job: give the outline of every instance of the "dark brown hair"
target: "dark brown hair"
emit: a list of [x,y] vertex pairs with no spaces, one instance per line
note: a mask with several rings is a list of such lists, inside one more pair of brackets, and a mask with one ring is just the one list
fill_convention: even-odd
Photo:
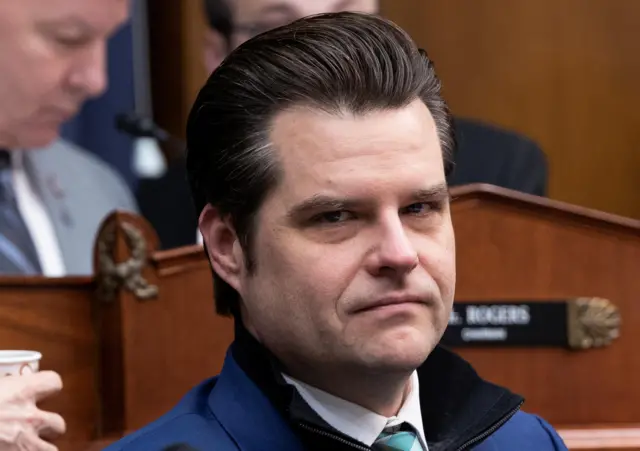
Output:
[[[431,112],[438,130],[447,175],[451,170],[455,144],[449,111],[440,94],[440,84],[431,61],[423,50],[418,49],[407,33],[391,22],[381,17],[358,13],[342,12],[307,17],[257,36],[235,49],[211,75],[197,97],[189,116],[187,128],[187,170],[198,215],[208,203],[217,208],[221,214],[230,218],[246,257],[248,270],[253,271],[252,245],[253,221],[263,201],[280,179],[278,160],[269,140],[269,124],[278,112],[299,105],[309,106],[333,114],[348,112],[359,116],[372,111],[401,108],[420,98]],[[220,314],[238,314],[238,294],[214,272],[216,308]]]

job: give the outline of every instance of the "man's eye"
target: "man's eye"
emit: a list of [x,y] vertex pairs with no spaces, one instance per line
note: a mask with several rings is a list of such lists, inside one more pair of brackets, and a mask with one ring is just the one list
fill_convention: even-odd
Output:
[[415,203],[408,206],[404,209],[406,213],[416,215],[421,215],[426,214],[433,211],[439,211],[441,206],[437,203]]
[[347,211],[334,211],[322,213],[314,217],[313,222],[323,224],[334,224],[343,222],[348,220],[352,218],[353,214]]
[[89,39],[84,36],[58,36],[54,39],[59,45],[70,48],[76,48],[81,47],[88,43]]

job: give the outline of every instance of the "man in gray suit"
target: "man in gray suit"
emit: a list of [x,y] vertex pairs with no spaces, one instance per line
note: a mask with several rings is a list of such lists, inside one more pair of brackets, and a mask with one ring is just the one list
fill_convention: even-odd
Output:
[[[90,273],[93,241],[98,225],[108,213],[115,209],[135,209],[131,195],[116,173],[87,152],[57,138],[60,125],[78,111],[84,101],[103,92],[107,84],[105,68],[106,40],[128,16],[130,0],[0,0],[0,274],[42,274],[50,276]],[[61,390],[62,382],[56,373],[47,371],[31,375],[0,378],[0,450],[56,450],[47,440],[64,433],[66,423],[58,414],[41,411],[35,403]]]
[[[87,275],[92,273],[93,246],[97,229],[104,218],[114,210],[136,211],[135,203],[127,185],[118,173],[94,155],[63,139],[57,139],[49,145],[34,149],[11,151],[12,172],[14,176],[17,201],[23,200],[21,211],[25,212],[22,217],[31,235],[35,254],[35,263],[24,273],[43,274],[52,277],[66,275]],[[0,251],[0,273],[7,274],[21,272],[21,268],[4,261]],[[29,222],[38,206],[41,214],[33,222]],[[47,216],[43,219],[49,223],[46,227],[43,223],[42,212]]]
[[86,99],[102,94],[107,84],[105,66],[106,40],[128,16],[129,0],[56,0],[44,2],[36,0],[22,0],[18,2],[0,2],[0,149],[6,149],[0,155],[0,225],[0,274],[42,274],[50,276],[90,274],[92,269],[92,248],[97,227],[107,214],[116,209],[135,210],[135,204],[126,186],[116,172],[90,154],[57,137],[60,125],[75,114]]

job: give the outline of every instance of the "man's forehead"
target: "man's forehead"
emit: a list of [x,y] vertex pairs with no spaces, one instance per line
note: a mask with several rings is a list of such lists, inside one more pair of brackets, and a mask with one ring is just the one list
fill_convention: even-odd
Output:
[[400,108],[375,110],[362,114],[354,114],[348,111],[330,113],[313,107],[297,106],[279,112],[273,119],[270,129],[270,136],[273,143],[289,152],[300,153],[304,156],[316,152],[330,159],[332,154],[341,154],[350,150],[389,146],[395,144],[401,147],[421,147],[430,142],[439,146],[439,138],[433,117],[424,103],[417,98],[407,106]]
[[403,179],[408,183],[419,181],[445,179],[441,147],[434,120],[426,107],[420,100],[400,109],[374,112],[360,117],[349,114],[331,114],[308,108],[298,108],[278,113],[272,123],[270,137],[283,172],[283,182],[289,189],[296,185],[295,191],[322,185],[359,183],[365,179]]
[[130,0],[48,0],[44,2],[40,0],[21,0],[21,8],[36,20],[43,21],[81,22],[100,31],[118,26],[128,18],[130,7]]
[[[286,16],[293,20],[308,15],[328,12],[353,11],[373,13],[378,11],[378,0],[229,0],[234,16],[239,20],[243,20],[243,16],[269,14]],[[255,18],[261,19],[261,17],[251,17]]]

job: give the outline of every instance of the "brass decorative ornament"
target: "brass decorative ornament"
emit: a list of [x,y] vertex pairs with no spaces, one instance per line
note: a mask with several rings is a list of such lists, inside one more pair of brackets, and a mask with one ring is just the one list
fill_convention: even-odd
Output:
[[147,282],[142,275],[142,270],[146,264],[147,256],[147,247],[143,234],[132,224],[125,222],[120,225],[130,252],[130,258],[120,263],[115,262],[114,256],[116,241],[116,226],[114,222],[105,226],[98,239],[98,261],[97,280],[98,288],[97,292],[99,299],[105,302],[112,302],[121,288],[129,290],[138,300],[147,300],[157,297],[158,287]]
[[572,349],[583,350],[602,347],[610,345],[620,334],[621,317],[618,308],[608,300],[603,298],[579,298],[568,302],[568,334],[569,344]]

